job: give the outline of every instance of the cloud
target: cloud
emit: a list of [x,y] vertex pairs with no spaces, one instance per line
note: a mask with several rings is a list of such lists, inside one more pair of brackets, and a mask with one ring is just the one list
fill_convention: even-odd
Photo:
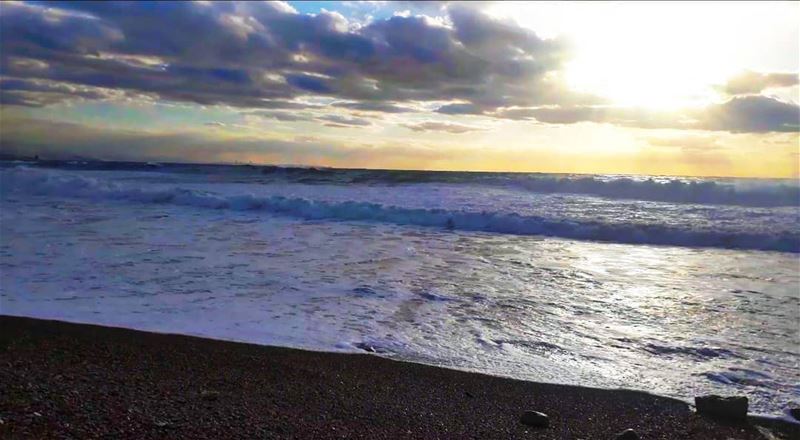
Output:
[[349,127],[368,126],[373,124],[369,120],[361,118],[353,117],[348,117],[337,115],[327,115],[316,118],[321,121],[326,121],[332,123],[326,125],[337,127]]
[[33,80],[14,78],[0,78],[0,105],[15,105],[31,107],[38,107],[70,101],[99,100],[119,99],[125,97],[125,93],[111,89],[94,87],[67,83],[42,80]]
[[794,103],[786,102],[763,96],[746,96],[742,97],[736,97],[724,103],[709,106],[697,117],[701,119],[695,124],[698,128],[710,130],[721,130],[739,133],[746,132],[795,132],[800,131],[800,106]]
[[626,107],[593,106],[547,107],[505,110],[501,111],[500,117],[509,117],[513,119],[534,119],[540,122],[554,124],[570,124],[582,122],[608,123],[617,125],[641,128],[663,128],[723,131],[735,133],[796,132],[800,130],[800,105],[764,96],[740,96],[724,102],[699,108],[693,108],[671,111],[658,111],[649,109]]
[[504,119],[519,120],[531,120],[535,119],[537,112],[541,112],[541,108],[504,108],[494,113],[493,116]]
[[729,79],[727,83],[719,88],[725,93],[731,95],[758,94],[767,89],[790,87],[800,84],[800,76],[796,73],[762,73],[750,71],[746,71],[736,76]]
[[278,120],[284,122],[315,121],[321,122],[328,126],[341,128],[350,127],[369,126],[373,124],[368,120],[363,118],[329,114],[320,115],[317,111],[309,112],[292,112],[280,110],[257,110],[243,113],[242,114],[246,116],[257,116],[262,118]]
[[304,109],[316,109],[325,107],[321,105],[304,102],[284,101],[278,100],[264,100],[266,101],[261,101],[259,107],[265,109],[299,110]]
[[415,132],[432,131],[441,131],[455,134],[459,134],[474,131],[479,131],[484,130],[483,128],[453,123],[437,122],[423,122],[425,123],[413,124],[403,124],[403,126]]
[[451,4],[446,10],[451,18],[446,22],[424,16],[394,16],[353,28],[341,14],[325,12],[314,15],[300,14],[285,5],[267,2],[241,3],[213,2],[45,2],[33,4],[6,3],[0,12],[0,31],[4,49],[0,55],[0,75],[54,81],[154,95],[165,100],[269,109],[274,102],[291,102],[304,95],[325,95],[353,102],[346,104],[361,110],[399,112],[405,102],[463,101],[483,110],[512,105],[540,105],[558,103],[572,95],[547,75],[562,69],[567,49],[560,41],[543,39],[515,24],[494,19],[472,8]]
[[250,112],[244,114],[258,116],[263,118],[272,119],[284,122],[311,121],[315,119],[312,116],[304,113],[290,112],[286,111],[264,110],[259,110]]
[[650,160],[659,161],[665,160],[664,155],[671,155],[672,159],[692,167],[708,167],[712,168],[726,166],[732,163],[728,154],[724,151],[725,147],[719,142],[719,138],[714,135],[687,135],[667,138],[657,137],[645,139],[651,148],[647,148],[642,152],[646,156],[650,155]]
[[[63,159],[84,158],[108,160],[139,160],[198,162],[221,162],[248,161],[268,163],[290,163],[323,164],[342,167],[353,166],[385,165],[394,161],[414,159],[422,162],[448,159],[452,152],[410,144],[398,145],[370,146],[350,145],[315,137],[298,136],[293,140],[270,138],[242,137],[232,138],[219,136],[214,132],[152,132],[95,127],[73,123],[46,121],[37,119],[4,115],[0,122],[3,135],[0,139],[0,152],[25,156],[39,155],[43,157]],[[218,148],[224,141],[225,149]]]
[[314,136],[295,136],[294,139],[295,142],[318,142],[320,139]]
[[305,92],[313,92],[319,94],[331,94],[334,90],[330,80],[323,78],[302,74],[293,74],[285,76],[287,83]]
[[483,109],[478,105],[470,103],[456,103],[452,104],[447,104],[440,107],[435,111],[438,113],[452,115],[480,115],[484,113],[484,109]]
[[585,122],[605,123],[646,128],[671,128],[681,116],[673,113],[642,108],[606,106],[546,106],[548,107],[503,109],[492,115],[501,118],[520,120],[534,120],[542,123],[555,124],[571,124]]
[[673,148],[678,148],[684,151],[709,151],[719,149],[721,146],[717,137],[711,136],[702,136],[693,135],[689,136],[670,137],[666,138],[660,137],[646,138],[647,142],[650,146]]
[[546,39],[512,21],[491,17],[479,8],[460,3],[441,3],[426,9],[443,17],[405,14],[353,24],[339,13],[302,14],[282,2],[46,2],[33,3],[7,2],[0,9],[0,77],[0,101],[3,105],[44,106],[77,100],[146,99],[277,111],[261,115],[283,121],[317,120],[332,126],[368,126],[370,121],[359,117],[300,115],[295,110],[310,111],[329,107],[374,113],[406,113],[426,108],[445,115],[470,115],[565,125],[585,121],[646,128],[684,128],[737,132],[797,131],[797,105],[755,94],[771,88],[797,85],[797,74],[745,72],[722,87],[733,99],[700,109],[669,112],[613,107],[599,97],[569,90],[562,78],[572,50],[563,39]]
[[333,106],[345,108],[353,110],[387,113],[403,113],[416,111],[413,108],[395,105],[395,104],[383,102],[337,102],[332,104]]

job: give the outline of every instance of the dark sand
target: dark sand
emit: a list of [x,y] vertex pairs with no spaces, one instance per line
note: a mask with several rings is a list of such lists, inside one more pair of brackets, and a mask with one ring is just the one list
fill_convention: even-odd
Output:
[[[695,415],[685,403],[633,391],[603,390],[525,382],[384,359],[376,356],[321,353],[111,328],[0,316],[0,438],[295,438],[359,438],[372,439],[425,438],[608,439],[626,428],[633,428],[645,439],[765,439],[753,424],[723,424]],[[546,430],[529,428],[517,422],[521,412],[529,408],[550,414],[551,424]],[[793,430],[776,438],[799,438],[797,428]]]

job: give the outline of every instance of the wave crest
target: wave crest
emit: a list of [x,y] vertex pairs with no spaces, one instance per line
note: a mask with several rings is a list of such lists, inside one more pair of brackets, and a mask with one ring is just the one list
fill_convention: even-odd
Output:
[[352,201],[337,203],[279,196],[259,197],[249,194],[222,196],[201,191],[178,188],[151,190],[124,187],[116,184],[82,176],[61,174],[25,168],[16,168],[2,173],[3,192],[10,189],[14,192],[105,200],[131,201],[141,203],[157,203],[218,209],[245,210],[262,210],[270,213],[309,220],[361,221],[508,234],[549,236],[573,239],[635,244],[666,245],[800,252],[800,234],[788,233],[755,233],[686,229],[668,225],[578,221],[492,212],[456,211],[437,209],[410,208]]
[[29,165],[72,170],[106,170],[153,171],[175,173],[219,174],[237,177],[248,176],[261,182],[287,182],[309,184],[351,185],[355,184],[396,185],[436,183],[463,185],[482,185],[527,191],[542,194],[576,194],[610,199],[717,205],[730,205],[760,207],[800,206],[800,183],[796,180],[710,179],[674,178],[662,177],[638,178],[619,176],[554,175],[531,173],[465,172],[396,170],[341,169],[287,166],[227,165],[88,161],[40,161]]
[[605,180],[592,177],[570,178],[548,178],[543,177],[526,179],[517,182],[518,186],[530,191],[540,193],[566,193],[592,195],[606,198],[654,201],[679,203],[736,205],[758,207],[800,206],[800,187],[781,184],[738,185],[711,181],[687,181],[676,179],[661,181],[653,179],[639,180],[628,178],[618,178],[611,180]]

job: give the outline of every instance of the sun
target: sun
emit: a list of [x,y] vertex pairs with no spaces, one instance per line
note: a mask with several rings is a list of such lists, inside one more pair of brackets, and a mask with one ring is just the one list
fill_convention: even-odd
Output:
[[[570,86],[578,90],[597,94],[618,105],[657,108],[676,108],[701,104],[715,98],[714,85],[721,83],[736,71],[737,66],[730,62],[726,52],[717,42],[720,32],[703,19],[702,4],[697,6],[693,16],[687,17],[684,8],[664,7],[658,3],[647,6],[636,4],[608,4],[603,16],[607,17],[601,29],[596,29],[594,25],[570,36],[575,45],[574,58],[567,66],[566,77]],[[709,37],[698,35],[702,29],[716,35]]]
[[736,70],[707,57],[703,51],[693,50],[691,41],[684,36],[655,33],[639,39],[624,31],[613,32],[580,41],[574,59],[566,65],[565,77],[571,89],[601,96],[616,105],[666,109],[700,105],[714,99],[716,92],[714,86],[722,83]]
[[[777,55],[792,52],[785,41],[777,41],[778,28],[797,34],[796,20],[800,7],[799,3],[741,2],[720,4],[716,2],[589,2],[571,3],[546,2],[526,3],[511,2],[494,4],[488,11],[493,16],[511,18],[545,38],[562,38],[569,42],[572,49],[571,58],[565,65],[565,78],[574,90],[597,95],[616,105],[665,109],[703,105],[720,98],[717,87],[735,74],[747,69],[770,71],[796,71],[798,60]],[[770,26],[753,27],[752,20],[771,16]],[[764,47],[772,47],[766,54]]]

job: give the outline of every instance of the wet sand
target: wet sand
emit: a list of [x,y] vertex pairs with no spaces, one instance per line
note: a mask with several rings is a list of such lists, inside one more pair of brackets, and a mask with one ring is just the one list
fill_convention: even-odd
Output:
[[[731,439],[800,438],[798,427],[786,425],[770,434],[752,422],[729,425],[697,415],[684,402],[633,391],[596,389],[520,381],[391,360],[367,354],[324,353],[70,323],[0,316],[0,438],[141,438],[239,438],[490,439],[608,439],[631,427],[644,439]],[[550,416],[549,428],[529,428],[518,421],[522,412],[529,409],[544,412]]]

